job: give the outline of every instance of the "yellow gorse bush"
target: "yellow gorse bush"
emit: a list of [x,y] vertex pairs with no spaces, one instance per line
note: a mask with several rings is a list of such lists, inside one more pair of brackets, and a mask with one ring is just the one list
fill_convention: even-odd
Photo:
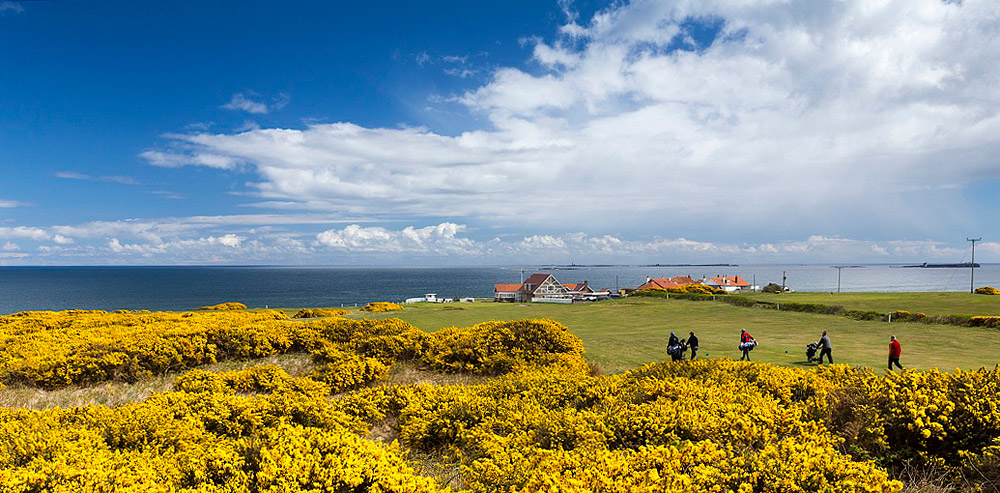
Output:
[[297,319],[339,316],[347,315],[349,313],[347,310],[336,308],[308,308],[297,311],[292,317]]
[[[1000,369],[947,373],[935,371],[883,375],[844,366],[805,369],[723,360],[652,364],[621,375],[590,376],[580,341],[559,323],[546,319],[487,323],[426,333],[400,320],[286,320],[279,312],[158,313],[26,312],[0,319],[4,380],[25,383],[63,382],[30,376],[110,377],[172,370],[223,357],[247,358],[287,351],[310,351],[316,366],[306,377],[293,377],[274,365],[220,373],[192,370],[176,378],[174,390],[115,408],[96,406],[38,411],[0,409],[0,491],[270,491],[431,492],[443,488],[407,460],[408,454],[438,458],[443,470],[456,471],[460,488],[478,492],[592,491],[598,492],[898,492],[903,488],[885,470],[905,463],[967,477],[1000,469]],[[375,385],[401,360],[439,371],[494,375],[474,385]],[[84,369],[105,357],[103,373]],[[370,439],[374,430],[389,443]]]
[[197,310],[208,311],[228,311],[245,310],[247,309],[247,305],[237,302],[224,302],[216,305],[204,306],[197,308]]
[[369,312],[381,312],[396,311],[403,310],[402,306],[398,304],[389,302],[374,302],[366,304],[360,311]]
[[667,291],[671,293],[700,294],[705,294],[709,295],[714,294],[726,294],[726,291],[721,289],[716,290],[704,284],[696,283],[692,283],[674,287],[667,288]]

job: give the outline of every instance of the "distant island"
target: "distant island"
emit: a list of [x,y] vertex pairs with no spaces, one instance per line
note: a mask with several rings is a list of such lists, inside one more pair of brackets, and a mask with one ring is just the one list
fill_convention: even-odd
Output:
[[738,267],[739,264],[718,263],[714,264],[660,264],[642,265],[639,267]]
[[958,263],[929,263],[925,262],[925,263],[917,265],[906,265],[901,267],[906,268],[963,268],[980,267],[979,263],[974,264],[970,262]]

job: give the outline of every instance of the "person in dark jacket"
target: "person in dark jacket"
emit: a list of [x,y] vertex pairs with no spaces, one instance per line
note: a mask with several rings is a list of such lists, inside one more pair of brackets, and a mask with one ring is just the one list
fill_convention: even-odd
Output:
[[676,335],[672,331],[669,339],[667,351],[670,356],[672,361],[681,361],[683,358],[684,344]]
[[691,350],[691,355],[690,359],[693,360],[696,358],[696,354],[698,349],[698,339],[693,332],[690,332],[687,340],[687,344]]
[[891,372],[893,369],[893,365],[897,366],[901,371],[903,368],[899,361],[901,353],[901,345],[893,334],[890,338],[889,351],[888,364],[888,368]]
[[833,364],[832,355],[832,347],[830,339],[826,331],[823,331],[822,336],[818,344],[819,344],[821,350],[819,357],[819,364],[822,364],[824,355],[827,357],[830,364]]

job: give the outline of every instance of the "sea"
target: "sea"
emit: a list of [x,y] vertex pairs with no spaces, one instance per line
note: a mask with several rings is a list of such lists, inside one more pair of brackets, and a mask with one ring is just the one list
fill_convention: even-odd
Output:
[[[773,282],[799,292],[833,292],[840,291],[897,292],[941,292],[970,290],[970,268],[913,268],[892,264],[863,264],[834,266],[821,264],[727,264],[723,265],[661,265],[593,266],[559,265],[462,267],[286,267],[265,266],[73,267],[0,267],[0,315],[27,310],[114,309],[185,310],[205,305],[234,301],[253,307],[328,307],[353,306],[373,301],[400,301],[430,293],[443,297],[492,298],[494,283],[516,283],[535,272],[550,273],[563,283],[586,281],[595,288],[617,289],[637,286],[650,277],[739,275],[759,287]],[[1000,286],[1000,264],[983,264],[975,270],[975,286]]]

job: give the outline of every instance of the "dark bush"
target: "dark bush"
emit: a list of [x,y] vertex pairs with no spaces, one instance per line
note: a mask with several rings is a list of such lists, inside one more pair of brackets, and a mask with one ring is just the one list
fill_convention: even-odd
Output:
[[761,291],[765,293],[782,293],[782,287],[775,283],[770,283],[763,287]]

